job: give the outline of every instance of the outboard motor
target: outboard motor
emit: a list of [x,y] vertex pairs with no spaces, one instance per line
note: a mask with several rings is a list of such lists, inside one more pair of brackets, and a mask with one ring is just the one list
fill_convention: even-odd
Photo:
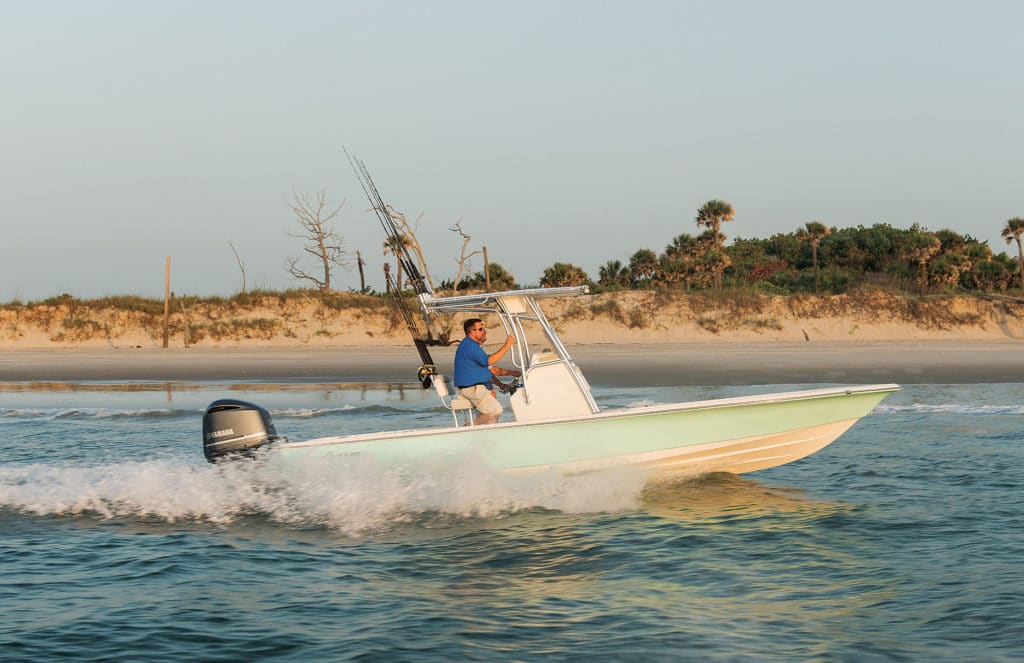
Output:
[[268,411],[260,406],[248,402],[232,399],[221,399],[209,404],[203,418],[203,445],[205,458],[212,463],[225,456],[247,454],[254,451],[258,448],[281,439],[277,434]]

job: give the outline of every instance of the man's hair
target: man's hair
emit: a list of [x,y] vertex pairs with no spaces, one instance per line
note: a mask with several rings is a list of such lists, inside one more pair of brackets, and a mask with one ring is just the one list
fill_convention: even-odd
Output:
[[465,320],[463,325],[464,329],[464,334],[468,336],[471,327],[480,322],[481,324],[482,320],[478,318],[471,318],[466,320]]

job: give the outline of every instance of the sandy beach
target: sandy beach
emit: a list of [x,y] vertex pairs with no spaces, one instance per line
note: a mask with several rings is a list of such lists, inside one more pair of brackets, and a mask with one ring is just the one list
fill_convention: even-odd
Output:
[[[569,349],[592,383],[603,385],[725,385],[795,383],[953,383],[1024,382],[1024,354],[1018,341],[923,341],[784,343],[705,343],[570,345]],[[33,349],[0,351],[0,382],[123,381],[194,381],[413,382],[419,359],[412,347],[317,347],[258,347],[250,348],[223,348]],[[453,348],[436,349],[433,356],[443,372],[450,373]]]
[[[544,301],[547,316],[591,382],[604,385],[701,385],[803,383],[949,383],[1024,382],[1024,308],[1020,303],[956,297],[907,300],[878,291],[839,296],[732,299],[637,291]],[[355,296],[348,308],[325,308],[316,297],[282,301],[268,296],[253,301],[248,308],[226,303],[192,307],[189,319],[173,317],[168,349],[161,348],[162,320],[141,312],[66,303],[0,310],[0,382],[123,381],[272,381],[413,383],[419,362],[402,321],[373,299]],[[450,373],[454,346],[433,349],[433,357],[443,373]],[[460,319],[441,317],[436,322],[461,340]],[[488,319],[494,349],[505,333],[496,320]]]

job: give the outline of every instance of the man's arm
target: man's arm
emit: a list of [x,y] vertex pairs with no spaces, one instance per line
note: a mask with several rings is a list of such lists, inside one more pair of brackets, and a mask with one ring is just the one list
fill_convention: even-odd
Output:
[[495,376],[510,376],[519,377],[521,374],[521,372],[517,370],[504,369],[504,368],[496,366],[490,366],[490,372]]
[[507,337],[505,342],[501,348],[493,354],[489,355],[488,360],[488,365],[491,366],[499,362],[515,342],[515,338],[511,335]]

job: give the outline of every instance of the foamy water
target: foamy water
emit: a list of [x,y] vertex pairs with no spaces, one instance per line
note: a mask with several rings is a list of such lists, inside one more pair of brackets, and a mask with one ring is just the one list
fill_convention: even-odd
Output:
[[352,535],[387,530],[430,513],[439,517],[492,518],[537,508],[573,513],[617,512],[635,509],[645,481],[639,473],[628,471],[611,472],[603,475],[566,477],[554,473],[519,476],[504,474],[469,456],[410,467],[382,466],[370,458],[304,461],[273,456],[259,460],[198,465],[174,460],[134,461],[83,467],[39,464],[0,468],[0,507],[36,515],[66,515],[113,519],[156,519],[169,523],[192,521],[228,524],[247,517],[259,517],[279,524],[304,527],[326,526]]

